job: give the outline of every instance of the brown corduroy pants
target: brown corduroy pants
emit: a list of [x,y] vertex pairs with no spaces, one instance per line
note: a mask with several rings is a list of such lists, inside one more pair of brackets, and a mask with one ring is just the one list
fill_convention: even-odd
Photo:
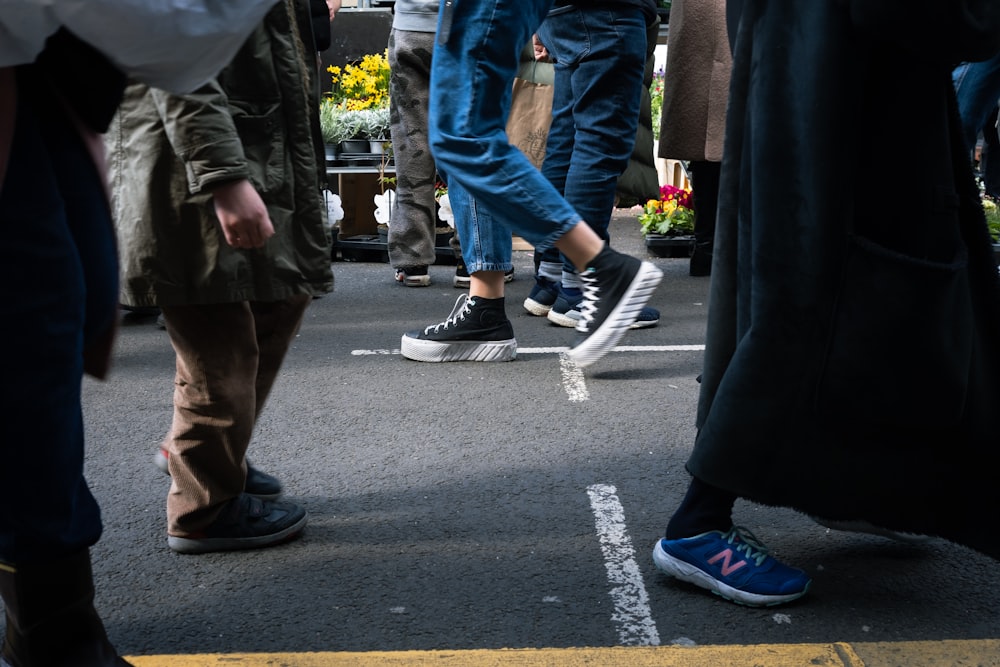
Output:
[[244,489],[246,474],[245,456],[256,421],[270,392],[290,344],[298,330],[311,297],[300,295],[278,302],[250,302],[162,307],[167,330],[176,354],[173,423],[163,446],[169,453],[168,461],[172,482],[167,501],[168,534],[178,536],[190,536],[205,528],[215,520],[226,502],[239,495]]

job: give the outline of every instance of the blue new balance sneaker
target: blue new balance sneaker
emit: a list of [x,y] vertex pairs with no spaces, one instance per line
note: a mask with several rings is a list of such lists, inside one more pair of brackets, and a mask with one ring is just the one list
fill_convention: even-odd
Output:
[[733,602],[756,607],[777,605],[800,598],[807,592],[812,580],[802,571],[788,566],[773,558],[753,535],[744,528],[734,527],[727,532],[712,531],[688,538],[672,540],[660,539],[653,549],[653,559],[658,569],[671,576],[697,585]]

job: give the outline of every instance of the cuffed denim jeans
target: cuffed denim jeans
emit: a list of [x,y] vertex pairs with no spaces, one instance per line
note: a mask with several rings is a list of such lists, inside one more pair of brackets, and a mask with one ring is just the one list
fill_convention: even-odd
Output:
[[446,181],[467,268],[471,272],[509,269],[511,234],[517,234],[542,251],[583,219],[517,148],[510,145],[505,130],[519,55],[548,12],[553,0],[453,0],[442,8],[432,65],[430,105],[430,144],[439,171]]
[[[626,169],[635,144],[647,49],[647,28],[645,16],[639,7],[624,5],[614,8],[565,6],[553,8],[538,30],[539,37],[554,61],[554,87],[553,116],[541,172],[594,230],[606,241],[619,177]],[[557,252],[547,250],[542,261],[559,261]],[[564,271],[574,271],[572,264],[564,260]]]

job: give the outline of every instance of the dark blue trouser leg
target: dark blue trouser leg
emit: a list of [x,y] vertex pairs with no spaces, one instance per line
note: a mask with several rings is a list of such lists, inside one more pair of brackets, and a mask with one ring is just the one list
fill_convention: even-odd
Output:
[[58,559],[96,543],[101,533],[100,511],[83,477],[84,440],[81,405],[82,354],[86,339],[109,326],[108,299],[117,300],[117,269],[113,232],[100,178],[79,137],[55,106],[33,105],[28,93],[21,95],[7,175],[0,194],[0,372],[0,498],[0,561],[11,563]]

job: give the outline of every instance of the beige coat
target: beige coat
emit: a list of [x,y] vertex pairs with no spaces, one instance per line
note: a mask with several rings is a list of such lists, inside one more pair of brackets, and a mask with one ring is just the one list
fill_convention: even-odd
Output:
[[671,6],[658,156],[668,159],[721,162],[731,66],[732,61],[726,25],[725,0],[674,0]]

